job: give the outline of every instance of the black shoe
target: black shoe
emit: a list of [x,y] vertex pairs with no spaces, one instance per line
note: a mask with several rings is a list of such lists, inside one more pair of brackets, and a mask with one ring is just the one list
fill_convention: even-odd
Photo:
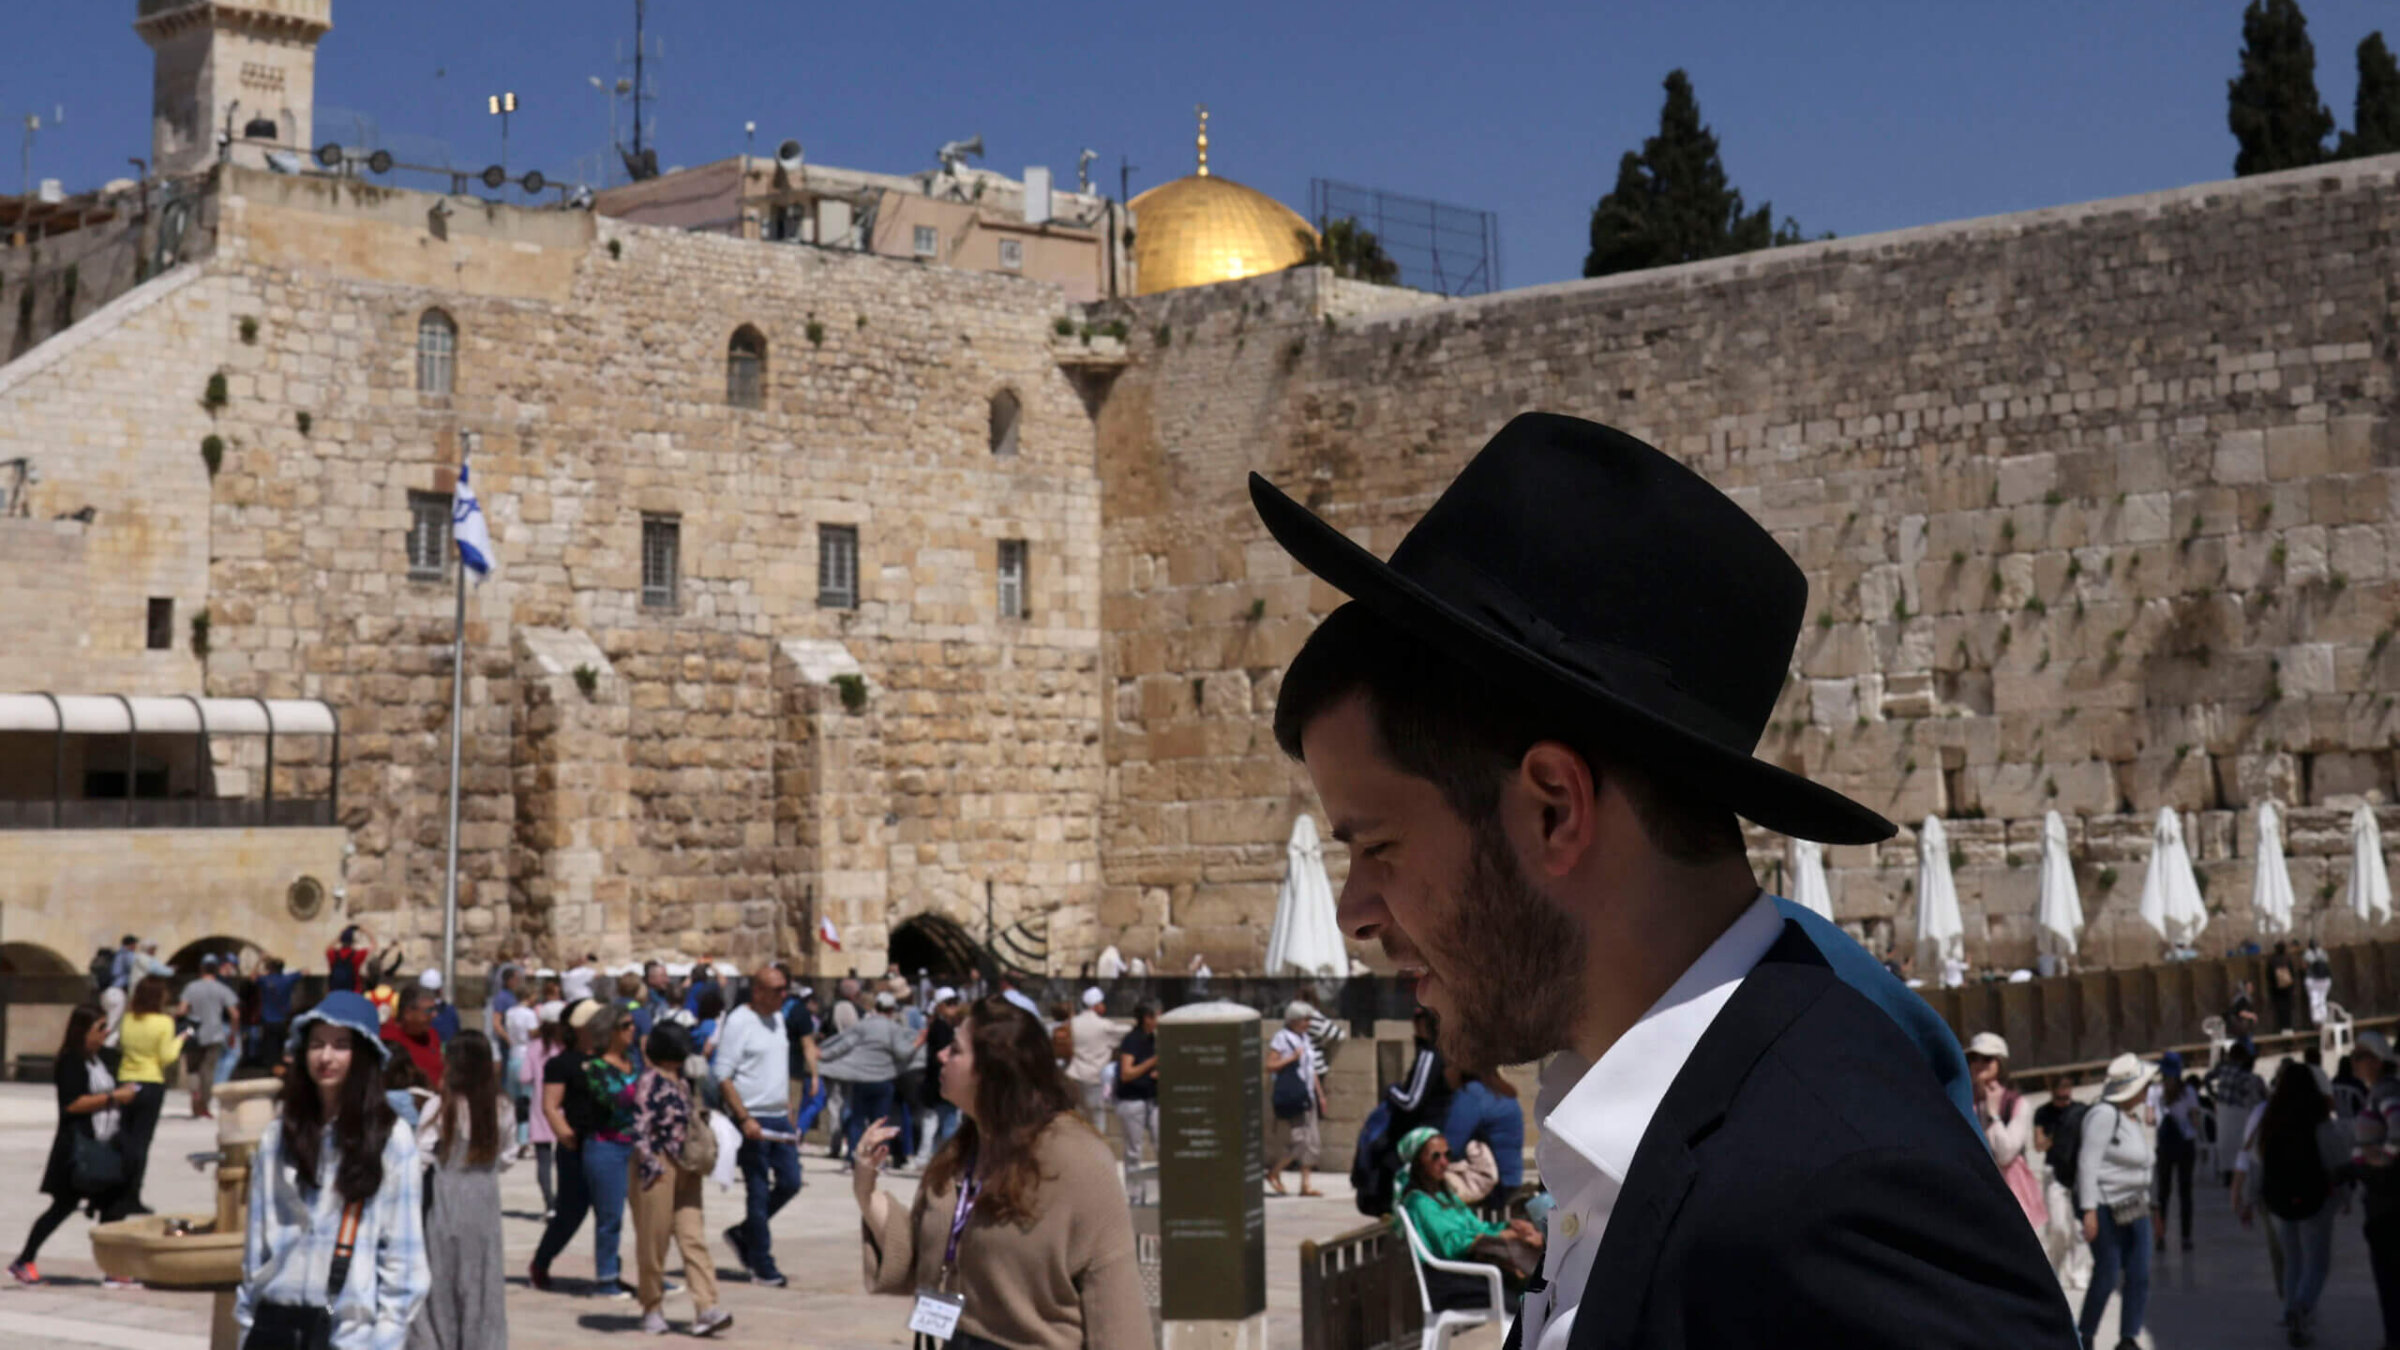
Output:
[[737,1225],[724,1230],[722,1235],[735,1254],[739,1265],[746,1274],[753,1272],[740,1226]]
[[753,1274],[751,1283],[761,1286],[775,1288],[784,1288],[789,1281],[779,1272],[762,1274]]

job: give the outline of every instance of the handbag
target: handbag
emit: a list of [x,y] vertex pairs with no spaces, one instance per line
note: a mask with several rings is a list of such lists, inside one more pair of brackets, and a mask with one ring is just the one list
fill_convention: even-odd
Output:
[[345,1206],[328,1270],[326,1304],[306,1306],[268,1302],[258,1304],[253,1310],[253,1323],[243,1342],[243,1350],[332,1350],[333,1320],[331,1304],[346,1283],[355,1251],[357,1232],[364,1204],[354,1200]]
[[1312,1104],[1311,1095],[1301,1075],[1297,1060],[1277,1071],[1273,1084],[1271,1105],[1274,1114],[1278,1120],[1293,1120],[1306,1115]]
[[706,1108],[696,1105],[687,1124],[684,1142],[675,1163],[681,1170],[700,1176],[706,1176],[714,1171],[718,1157],[717,1139]]
[[69,1181],[74,1194],[87,1198],[108,1195],[120,1189],[127,1179],[123,1155],[112,1142],[104,1141],[89,1133],[79,1131],[74,1135],[70,1165]]

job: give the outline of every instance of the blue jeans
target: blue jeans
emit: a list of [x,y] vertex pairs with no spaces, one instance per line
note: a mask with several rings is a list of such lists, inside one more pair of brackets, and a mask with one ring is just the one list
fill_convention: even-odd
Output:
[[634,1150],[633,1145],[591,1137],[582,1146],[582,1159],[594,1226],[595,1279],[602,1286],[610,1286],[621,1279],[620,1242],[630,1177],[629,1169]]
[[[756,1277],[771,1277],[779,1273],[771,1251],[770,1221],[803,1187],[797,1145],[787,1142],[744,1140],[735,1158],[746,1188],[746,1212],[744,1220],[733,1229],[745,1263]],[[752,1119],[767,1133],[790,1133],[790,1120],[783,1113],[752,1115]]]
[[2120,1321],[2120,1339],[2137,1338],[2142,1329],[2151,1276],[2152,1221],[2147,1214],[2130,1224],[2119,1225],[2105,1205],[2098,1208],[2098,1237],[2092,1244],[2094,1267],[2078,1321],[2084,1345],[2092,1345],[2109,1298],[2122,1272],[2124,1285]]
[[[895,1083],[889,1080],[880,1082],[854,1082],[850,1084],[844,1122],[844,1135],[848,1154],[855,1159],[861,1136],[870,1125],[891,1120],[895,1113]],[[901,1147],[895,1139],[893,1152],[897,1156],[901,1154]]]
[[2314,1311],[2329,1276],[2330,1250],[2335,1208],[2330,1198],[2315,1215],[2299,1221],[2274,1219],[2284,1251],[2285,1313],[2300,1316]]

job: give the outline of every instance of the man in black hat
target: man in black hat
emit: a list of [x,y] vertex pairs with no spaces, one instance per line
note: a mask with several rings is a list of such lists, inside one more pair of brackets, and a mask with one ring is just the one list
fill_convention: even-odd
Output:
[[1764,529],[1692,471],[1630,436],[1578,419],[1536,414],[1515,418],[1461,473],[1385,563],[1254,475],[1252,498],[1273,535],[1305,567],[1354,599],[1325,620],[1285,672],[1274,724],[1280,745],[1304,763],[1352,864],[1338,906],[1347,933],[1380,942],[1440,1017],[1442,1052],[1469,1069],[1556,1056],[1542,1079],[1540,1173],[1556,1200],[1542,1274],[1510,1339],[1525,1350],[1590,1350],[1603,1346],[2075,1346],[2075,1332],[2057,1282],[1956,1095],[1964,1059],[1946,1028],[1842,933],[1759,891],[1737,817],[1804,839],[1862,845],[1895,832],[1877,813],[1752,754],[1782,687],[1806,606],[1806,578]]

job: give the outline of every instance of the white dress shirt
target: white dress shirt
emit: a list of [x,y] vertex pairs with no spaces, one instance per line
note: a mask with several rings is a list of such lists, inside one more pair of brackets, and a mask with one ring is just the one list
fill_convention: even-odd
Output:
[[1750,972],[1780,936],[1784,922],[1772,899],[1762,894],[1596,1062],[1588,1063],[1569,1050],[1558,1054],[1542,1074],[1537,1106],[1542,1129],[1536,1152],[1540,1175],[1558,1204],[1550,1217],[1542,1272],[1548,1289],[1525,1298],[1521,1344],[1529,1350],[1566,1350],[1593,1262],[1630,1165],[1654,1114],[1704,1033]]

